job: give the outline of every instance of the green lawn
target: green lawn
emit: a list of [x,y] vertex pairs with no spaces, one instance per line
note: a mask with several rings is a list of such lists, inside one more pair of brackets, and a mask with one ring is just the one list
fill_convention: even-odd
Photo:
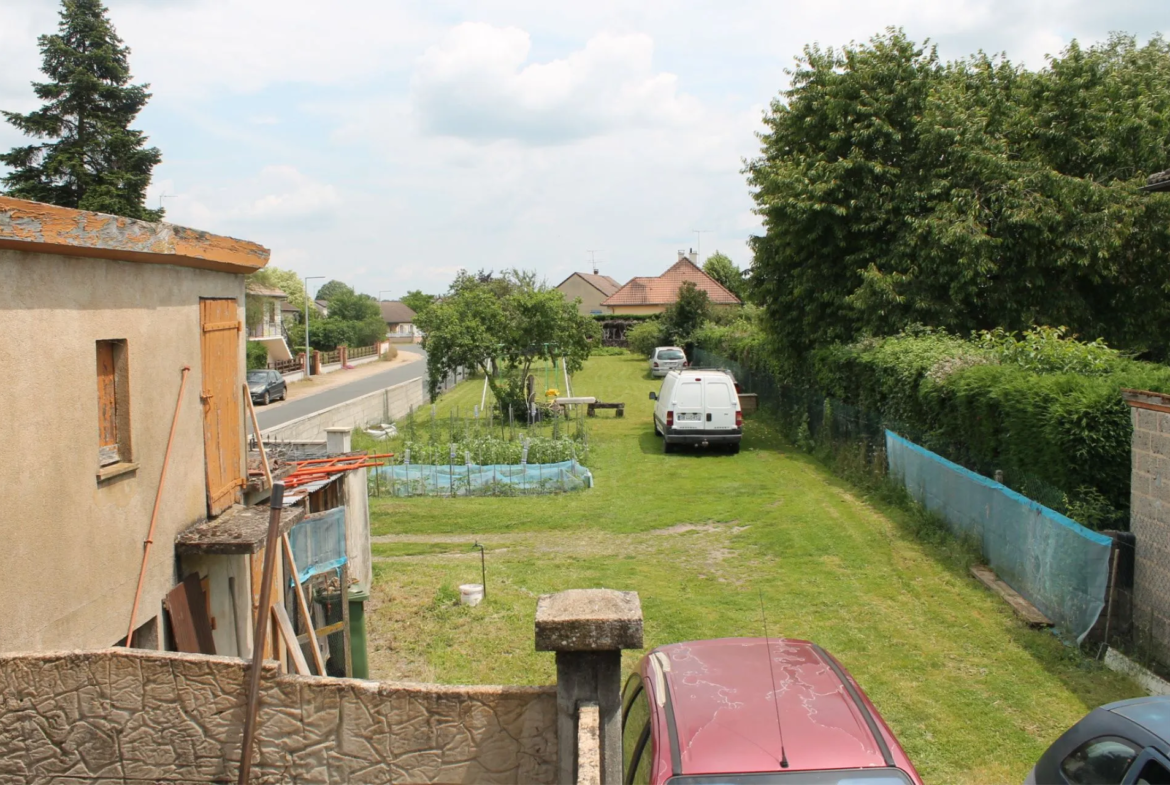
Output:
[[[741,454],[664,454],[652,430],[647,392],[658,389],[639,357],[595,357],[574,380],[574,393],[627,403],[624,420],[604,411],[592,424],[590,463],[597,485],[588,491],[560,496],[462,499],[424,498],[371,500],[376,579],[369,621],[372,677],[453,683],[553,683],[553,656],[533,651],[533,618],[537,595],[572,588],[605,587],[640,592],[647,647],[696,638],[761,635],[759,592],[763,593],[770,634],[815,640],[836,655],[862,684],[929,783],[1019,783],[1048,744],[1094,705],[1140,694],[1135,684],[1094,664],[1047,633],[1031,631],[1018,622],[1006,606],[968,577],[954,549],[937,549],[913,537],[907,512],[880,506],[780,439],[764,420],[749,420]],[[458,584],[480,581],[477,541],[487,546],[487,600],[476,609],[455,605]],[[467,411],[480,400],[480,383],[472,381],[453,390],[437,404],[440,417],[453,405]],[[625,663],[631,668],[641,652],[628,652]]]

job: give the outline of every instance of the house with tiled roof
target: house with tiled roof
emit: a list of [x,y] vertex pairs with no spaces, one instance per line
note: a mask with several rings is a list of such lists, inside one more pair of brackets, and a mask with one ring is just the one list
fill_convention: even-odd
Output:
[[379,305],[383,320],[387,323],[388,334],[391,340],[398,343],[404,342],[413,343],[422,337],[421,332],[415,327],[414,323],[417,313],[404,303],[400,301],[381,301]]
[[701,290],[707,293],[712,304],[717,307],[729,307],[742,305],[742,301],[731,292],[697,266],[689,253],[680,250],[678,261],[661,275],[656,277],[636,277],[600,303],[613,314],[640,315],[661,313],[677,300],[679,290],[684,282],[690,281]]
[[578,310],[581,315],[596,315],[610,312],[602,305],[602,301],[619,291],[622,285],[610,276],[599,274],[596,269],[592,274],[575,272],[555,287],[564,294],[565,298],[570,301],[579,299]]

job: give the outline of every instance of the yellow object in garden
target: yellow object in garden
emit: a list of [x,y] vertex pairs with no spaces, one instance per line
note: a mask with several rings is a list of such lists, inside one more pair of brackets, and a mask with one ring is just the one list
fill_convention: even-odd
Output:
[[557,397],[560,395],[559,390],[554,388],[550,388],[545,393],[546,397],[552,399]]

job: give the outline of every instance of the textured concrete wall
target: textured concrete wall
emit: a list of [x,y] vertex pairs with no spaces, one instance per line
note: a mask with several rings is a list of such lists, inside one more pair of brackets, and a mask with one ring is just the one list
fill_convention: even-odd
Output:
[[[233,658],[117,650],[29,655],[0,655],[0,781],[4,785],[78,781],[102,783],[165,782],[204,783],[235,782],[240,754],[247,663]],[[551,783],[556,779],[556,688],[506,687],[456,687],[277,675],[274,662],[267,664],[262,682],[254,781],[260,783],[430,783],[434,782]]]
[[1131,530],[1136,538],[1133,607],[1133,623],[1141,644],[1165,664],[1170,664],[1170,413],[1144,408],[1145,404],[1163,405],[1170,402],[1148,396],[1135,398],[1129,395],[1133,427],[1131,467]]
[[427,402],[424,378],[419,377],[320,411],[263,431],[264,438],[270,440],[302,441],[325,440],[325,428],[334,427],[356,428],[384,422],[390,422],[406,415],[411,406],[419,406]]
[[[22,586],[21,599],[0,612],[0,652],[106,647],[124,637],[180,384],[182,365],[190,367],[138,619],[140,624],[160,614],[163,594],[177,583],[172,545],[176,533],[206,515],[199,298],[236,298],[243,319],[243,275],[179,267],[0,250],[0,370],[0,472],[6,478],[0,570],[14,586]],[[127,344],[132,455],[138,469],[99,483],[96,340],[123,339]],[[244,343],[241,339],[238,361],[241,383],[245,368]]]

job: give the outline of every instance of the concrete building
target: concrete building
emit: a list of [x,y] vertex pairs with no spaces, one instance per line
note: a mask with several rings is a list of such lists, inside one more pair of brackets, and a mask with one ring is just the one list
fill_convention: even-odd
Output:
[[689,281],[707,293],[714,307],[732,307],[742,305],[741,300],[697,266],[691,253],[680,251],[678,261],[661,275],[656,277],[635,277],[600,304],[615,315],[645,315],[662,313],[677,300],[679,290],[683,283]]
[[[125,638],[176,407],[174,440],[137,617],[137,644],[154,649],[164,642],[163,599],[178,582],[174,541],[184,528],[227,510],[240,500],[246,474],[244,407],[241,390],[245,365],[244,276],[266,265],[270,252],[256,244],[162,223],[157,224],[0,197],[0,279],[5,282],[0,310],[0,397],[5,415],[0,418],[1,461],[9,484],[2,515],[5,541],[0,568],[22,595],[0,617],[0,651],[109,647]],[[247,583],[239,583],[237,601],[247,603]]]
[[622,286],[610,276],[600,275],[595,269],[594,273],[574,273],[557,285],[557,289],[562,292],[567,300],[572,301],[579,298],[578,309],[581,315],[596,315],[610,313],[609,309],[601,304],[604,300],[617,292]]
[[[266,348],[270,365],[279,362],[288,362],[293,356],[289,347],[287,330],[284,324],[287,295],[279,289],[250,281],[245,285],[247,340],[261,343]],[[296,308],[292,308],[292,315],[294,324]]]

